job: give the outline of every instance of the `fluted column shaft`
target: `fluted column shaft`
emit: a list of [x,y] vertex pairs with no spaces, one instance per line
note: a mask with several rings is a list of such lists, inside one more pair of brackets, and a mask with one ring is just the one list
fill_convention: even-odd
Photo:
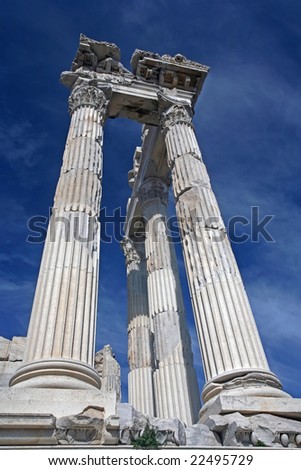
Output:
[[167,207],[168,186],[158,178],[150,178],[141,185],[139,192],[139,197],[142,207],[142,213],[146,221],[145,232],[145,242],[147,263],[149,307],[154,335],[154,339],[156,366],[154,377],[155,393],[155,400],[157,416],[164,418],[178,417],[188,424],[196,422],[200,405],[199,393],[193,361],[190,336],[186,324],[185,312],[175,253],[174,246],[167,233]]
[[63,158],[62,168],[55,195],[54,204],[44,248],[31,316],[23,365],[12,378],[11,385],[36,387],[81,388],[100,387],[100,380],[94,368],[95,325],[96,321],[100,230],[98,219],[101,196],[102,154],[103,126],[108,101],[103,91],[86,83],[74,88],[69,99],[71,121]]
[[154,365],[153,350],[153,335],[151,329],[148,307],[147,288],[147,277],[144,245],[144,241],[135,242],[125,237],[122,243],[122,247],[126,258],[127,272],[128,314],[128,361],[129,365],[128,386],[128,400],[137,410],[147,415],[151,416],[155,415],[154,393],[153,386],[153,369]]
[[266,358],[240,274],[220,213],[191,123],[192,113],[189,108],[181,104],[171,104],[162,115],[162,126],[166,141],[168,164],[171,170],[174,194],[176,201],[176,209],[181,236],[184,256],[199,341],[202,354],[204,370],[207,381],[203,391],[203,399],[206,401],[224,389],[246,388],[246,393],[278,395],[281,384],[275,375],[270,372]]

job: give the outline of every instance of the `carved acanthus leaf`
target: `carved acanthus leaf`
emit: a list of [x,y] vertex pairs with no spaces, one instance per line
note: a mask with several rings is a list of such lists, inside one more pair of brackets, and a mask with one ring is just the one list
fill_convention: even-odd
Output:
[[109,102],[104,91],[94,86],[88,85],[81,85],[75,87],[72,92],[70,96],[68,101],[69,107],[69,112],[72,114],[78,107],[83,106],[90,106],[100,110],[104,110],[105,111],[109,103]]
[[193,113],[192,109],[188,106],[184,104],[179,103],[175,103],[170,106],[166,111],[162,112],[161,117],[160,124],[163,130],[167,131],[171,127],[176,124],[181,123],[191,124],[192,120]]
[[139,199],[142,204],[146,203],[151,202],[155,199],[159,200],[162,204],[167,205],[168,201],[168,186],[161,179],[157,178],[149,178],[143,182],[139,189],[138,194]]

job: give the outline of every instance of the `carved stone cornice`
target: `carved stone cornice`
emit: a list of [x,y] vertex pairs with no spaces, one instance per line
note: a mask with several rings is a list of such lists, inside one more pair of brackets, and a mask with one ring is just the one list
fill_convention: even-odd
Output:
[[104,115],[109,103],[105,92],[101,89],[91,85],[87,84],[82,84],[74,87],[70,95],[68,101],[70,114],[72,114],[78,107],[85,106],[93,107],[101,111],[103,111]]
[[95,41],[82,34],[81,33],[80,37],[78,50],[72,64],[72,71],[85,70],[94,71],[98,73],[106,73],[122,75],[132,75],[120,62],[120,49],[115,44],[104,41]]
[[193,93],[197,96],[200,92],[204,81],[209,71],[209,67],[187,59],[182,54],[177,54],[173,57],[167,54],[162,56],[156,53],[136,49],[131,59],[131,63],[134,75],[145,81],[156,84],[167,89],[172,89],[176,88],[181,90],[185,90]]
[[155,177],[150,177],[142,183],[138,191],[138,197],[140,202],[142,206],[148,203],[152,203],[155,201],[159,202],[166,206],[168,202],[168,190],[169,188],[167,184],[160,179]]

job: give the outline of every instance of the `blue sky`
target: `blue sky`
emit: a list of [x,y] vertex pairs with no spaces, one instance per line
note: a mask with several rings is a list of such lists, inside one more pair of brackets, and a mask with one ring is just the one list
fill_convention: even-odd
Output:
[[[300,364],[301,348],[300,281],[301,267],[300,154],[301,144],[300,93],[301,5],[298,0],[228,0],[217,0],[99,1],[1,0],[0,34],[1,38],[1,65],[0,84],[1,104],[0,127],[1,174],[0,194],[1,229],[0,248],[0,335],[10,338],[14,335],[26,335],[27,328],[43,244],[25,242],[29,232],[26,222],[35,215],[47,216],[52,203],[69,123],[67,108],[68,90],[58,83],[61,71],[69,69],[77,48],[80,32],[92,38],[116,43],[121,49],[122,62],[128,69],[131,56],[135,48],[174,55],[178,53],[212,67],[197,105],[194,121],[201,148],[225,221],[236,215],[250,217],[251,206],[258,206],[261,218],[269,214],[275,216],[267,227],[275,241],[269,244],[261,237],[259,241],[233,245],[271,369],[280,377],[286,391],[301,398],[301,375]],[[99,295],[99,317],[97,331],[97,348],[110,342],[122,367],[123,396],[126,400],[127,355],[126,321],[126,281],[123,255],[117,243],[102,244]],[[127,185],[127,173],[131,168],[134,149],[140,142],[140,127],[137,123],[119,119],[105,123],[103,205],[109,215],[119,206],[124,210],[130,191]],[[200,387],[203,383],[202,369],[182,261],[179,259]]]

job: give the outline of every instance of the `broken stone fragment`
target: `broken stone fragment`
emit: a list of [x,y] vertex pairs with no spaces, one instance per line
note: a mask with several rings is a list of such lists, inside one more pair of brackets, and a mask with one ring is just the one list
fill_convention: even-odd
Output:
[[100,407],[87,407],[82,413],[75,415],[67,416],[57,419],[56,424],[56,434],[59,444],[95,444],[102,445],[105,441],[105,430],[104,409]]
[[8,360],[10,345],[11,341],[1,336],[0,339],[0,361],[6,361]]
[[185,427],[186,441],[186,446],[191,447],[197,447],[208,446],[212,447],[221,446],[221,442],[218,434],[210,430],[207,425],[199,424],[195,424],[186,428]]

